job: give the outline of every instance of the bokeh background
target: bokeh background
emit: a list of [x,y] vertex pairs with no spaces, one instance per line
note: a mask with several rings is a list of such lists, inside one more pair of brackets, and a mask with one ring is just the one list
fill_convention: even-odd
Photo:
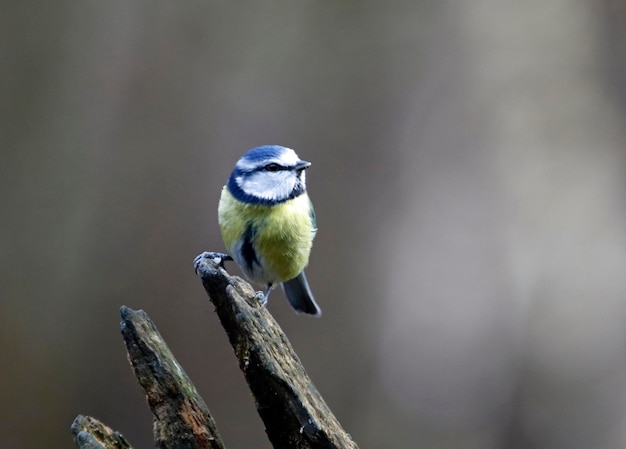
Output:
[[294,315],[279,292],[268,306],[284,328],[315,383],[343,425],[362,448],[593,449],[626,448],[626,5],[620,0],[315,2],[113,1],[106,2],[65,0],[54,2],[4,2],[0,15],[0,250],[0,448],[72,447],[69,425],[78,413],[91,414],[125,434],[136,447],[152,447],[151,416],[127,363],[118,325],[120,305],[146,309],[214,413],[227,447],[270,448],[226,338],[192,268],[193,257],[204,250],[224,250],[217,228],[216,208],[220,190],[239,155],[255,145],[273,143],[289,146],[314,164],[308,173],[308,189],[315,203],[320,228],[307,275],[325,315],[320,320]]

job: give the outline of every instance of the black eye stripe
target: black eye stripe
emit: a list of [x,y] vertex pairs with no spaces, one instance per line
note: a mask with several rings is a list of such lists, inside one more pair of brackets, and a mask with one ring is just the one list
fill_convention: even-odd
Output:
[[263,167],[264,170],[272,172],[283,170],[286,170],[287,168],[276,163],[271,163]]

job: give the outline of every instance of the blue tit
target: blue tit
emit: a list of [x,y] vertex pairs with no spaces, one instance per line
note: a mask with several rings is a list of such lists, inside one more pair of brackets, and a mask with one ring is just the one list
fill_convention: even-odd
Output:
[[317,230],[314,209],[306,192],[305,171],[311,164],[300,159],[292,149],[276,145],[267,145],[251,149],[240,158],[222,190],[218,210],[220,231],[229,253],[245,275],[252,282],[265,287],[263,302],[266,303],[272,289],[281,284],[288,301],[296,311],[320,317],[321,311],[313,297],[303,270],[307,266],[313,241]]

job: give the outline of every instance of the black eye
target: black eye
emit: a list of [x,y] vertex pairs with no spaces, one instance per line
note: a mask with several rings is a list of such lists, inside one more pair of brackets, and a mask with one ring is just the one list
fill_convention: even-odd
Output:
[[267,171],[274,172],[282,169],[284,168],[280,165],[276,163],[271,163],[267,165],[263,168]]

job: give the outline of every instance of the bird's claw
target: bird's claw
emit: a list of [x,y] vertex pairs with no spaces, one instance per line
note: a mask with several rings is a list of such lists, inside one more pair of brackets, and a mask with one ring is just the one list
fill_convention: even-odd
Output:
[[258,291],[256,294],[256,298],[257,298],[259,302],[262,307],[266,307],[266,306],[268,302],[268,295],[265,293],[261,291]]
[[216,263],[217,263],[219,267],[224,268],[224,262],[233,260],[231,256],[227,254],[223,253],[215,252],[204,252],[194,258],[194,270],[197,275],[201,263],[203,259],[210,259]]

